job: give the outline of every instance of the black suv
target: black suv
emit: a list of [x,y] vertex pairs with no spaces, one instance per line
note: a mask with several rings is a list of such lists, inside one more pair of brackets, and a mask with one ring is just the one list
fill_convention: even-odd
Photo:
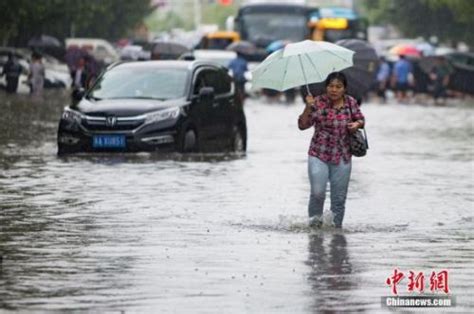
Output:
[[123,63],[109,67],[89,90],[74,93],[72,105],[65,108],[59,123],[58,136],[58,155],[78,152],[113,151],[173,151],[186,152],[245,151],[247,138],[246,121],[242,105],[236,96],[233,82],[225,68],[211,62],[195,61],[147,61]]

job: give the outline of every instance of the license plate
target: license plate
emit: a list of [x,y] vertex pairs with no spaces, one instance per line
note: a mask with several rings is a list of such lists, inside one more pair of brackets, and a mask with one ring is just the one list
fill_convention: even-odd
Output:
[[94,136],[93,137],[93,142],[92,144],[93,148],[125,148],[126,146],[126,140],[124,135],[96,135]]

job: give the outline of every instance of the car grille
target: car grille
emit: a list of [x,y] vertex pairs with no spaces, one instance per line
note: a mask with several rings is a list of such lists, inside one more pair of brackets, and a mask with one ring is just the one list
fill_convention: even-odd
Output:
[[127,117],[115,117],[111,120],[106,119],[110,117],[100,117],[86,116],[81,120],[81,124],[87,129],[91,131],[124,131],[133,130],[142,125],[145,120],[145,116]]

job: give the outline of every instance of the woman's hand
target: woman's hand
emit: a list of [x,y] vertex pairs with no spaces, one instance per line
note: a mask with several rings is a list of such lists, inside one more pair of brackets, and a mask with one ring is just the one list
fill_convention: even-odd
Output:
[[309,105],[313,105],[315,100],[313,96],[310,94],[308,94],[305,98],[306,103],[307,107]]
[[313,110],[314,112],[315,98],[310,94],[308,94],[305,98],[305,105],[306,105],[303,113],[304,115],[308,115],[312,113]]
[[358,129],[362,127],[362,124],[358,121],[354,122],[351,122],[347,124],[348,129],[350,133],[355,133]]

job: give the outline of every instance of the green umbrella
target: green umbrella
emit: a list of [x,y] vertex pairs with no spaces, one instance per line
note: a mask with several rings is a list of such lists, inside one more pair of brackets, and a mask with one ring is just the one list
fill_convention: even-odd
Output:
[[353,65],[352,59],[354,51],[348,49],[329,42],[305,40],[300,42],[288,44],[284,48],[274,52],[270,55],[258,66],[252,72],[252,83],[253,87],[262,88],[267,88],[282,91],[299,86],[306,85],[309,93],[308,84],[324,81],[330,72],[339,71]]

